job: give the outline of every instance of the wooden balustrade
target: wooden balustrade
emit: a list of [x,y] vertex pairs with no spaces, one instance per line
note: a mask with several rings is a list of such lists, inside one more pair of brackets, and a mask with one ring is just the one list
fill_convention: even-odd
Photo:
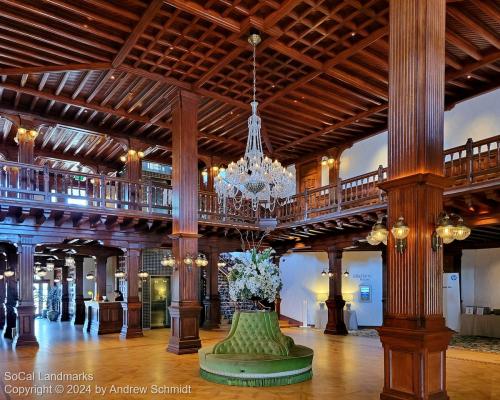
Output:
[[[61,203],[76,207],[85,206],[109,211],[114,209],[131,210],[148,214],[162,214],[170,216],[172,209],[172,188],[160,182],[151,180],[136,182],[121,178],[52,169],[45,167],[6,161],[0,161],[0,198],[9,199],[20,199],[28,203],[45,203],[56,204]],[[378,187],[379,183],[387,179],[387,169],[381,166],[378,170],[344,180],[339,180],[338,184],[307,190],[292,197],[288,201],[278,204],[273,208],[262,202],[257,211],[253,209],[250,202],[229,200],[224,204],[219,202],[214,192],[206,191],[199,191],[199,219],[209,222],[228,223],[256,224],[265,219],[275,219],[279,223],[285,223],[308,220],[348,209],[382,203],[385,195]],[[465,145],[455,147],[444,151],[444,175],[451,179],[453,188],[497,178],[500,171],[500,135],[475,142],[469,139]]]

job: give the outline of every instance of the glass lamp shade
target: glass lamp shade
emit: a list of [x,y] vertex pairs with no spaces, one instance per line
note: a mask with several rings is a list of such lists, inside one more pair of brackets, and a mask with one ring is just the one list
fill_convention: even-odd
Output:
[[0,280],[3,280],[4,279],[4,275],[3,272],[0,272]]
[[227,265],[226,262],[225,262],[221,260],[221,262],[220,260],[217,264],[218,268],[222,268],[226,266]]
[[375,240],[373,237],[372,232],[370,232],[366,238],[367,242],[371,245],[376,245],[380,244],[380,241]]
[[329,271],[328,274],[329,277],[332,278],[334,277],[334,273],[331,271]]
[[8,278],[9,277],[10,277],[14,276],[15,272],[13,270],[7,269],[4,272],[4,276]]
[[91,280],[95,279],[95,276],[93,270],[91,273],[90,271],[87,275],[86,273],[86,278],[87,280]]
[[455,238],[455,227],[451,222],[449,217],[445,216],[438,222],[438,226],[436,228],[436,233],[443,241],[443,243],[447,244],[452,242]]
[[201,253],[196,257],[195,262],[195,263],[198,267],[202,267],[208,265],[208,260],[207,260],[205,255]]
[[44,277],[46,276],[48,272],[47,269],[43,268],[41,268],[35,273],[40,277]]
[[124,271],[120,269],[119,269],[114,273],[116,274],[114,274],[116,278],[124,278],[126,275]]
[[146,271],[142,270],[138,272],[138,277],[142,279],[146,279],[149,275],[150,274]]
[[350,277],[348,276],[350,275],[348,270],[346,270],[343,274],[344,277],[346,278]]
[[327,274],[327,273],[324,269],[321,273],[321,276],[326,276]]
[[60,278],[54,278],[54,283],[59,283],[60,282]]
[[382,242],[387,239],[388,234],[388,230],[387,229],[384,225],[380,223],[376,223],[373,227],[371,234],[372,239],[373,239],[378,242]]
[[185,260],[183,260],[186,265],[192,265],[193,263],[193,259],[190,255],[186,255],[184,259]]
[[53,271],[55,267],[55,266],[54,262],[50,259],[46,262],[46,265],[45,266],[48,271]]
[[398,221],[396,222],[391,230],[392,233],[396,240],[404,240],[408,235],[410,230],[408,226],[406,224],[403,217],[399,217]]
[[69,276],[65,279],[69,282],[73,282],[74,281],[74,277],[73,276]]
[[169,262],[169,258],[167,256],[163,256],[160,262],[160,263],[163,267],[167,267]]
[[470,235],[471,231],[471,229],[464,224],[462,218],[460,218],[457,224],[454,228],[453,235],[456,240],[465,240]]

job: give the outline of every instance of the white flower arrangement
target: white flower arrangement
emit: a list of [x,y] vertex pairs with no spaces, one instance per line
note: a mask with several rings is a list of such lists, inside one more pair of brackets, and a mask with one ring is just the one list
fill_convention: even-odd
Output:
[[282,286],[279,268],[271,260],[271,255],[274,254],[274,250],[270,248],[263,251],[259,251],[254,248],[246,251],[237,257],[233,258],[234,265],[228,275],[229,289],[229,294],[232,301],[237,301],[252,300],[257,298],[273,302]]

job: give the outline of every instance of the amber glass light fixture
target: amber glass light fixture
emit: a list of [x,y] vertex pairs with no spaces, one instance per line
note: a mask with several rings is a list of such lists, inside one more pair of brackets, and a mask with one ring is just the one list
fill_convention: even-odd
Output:
[[15,275],[15,272],[14,271],[9,268],[11,267],[7,267],[7,268],[4,272],[4,276],[7,278],[11,277]]
[[[471,229],[467,226],[466,226],[462,217],[456,214],[448,214],[444,212],[440,214],[435,231],[432,237],[432,246],[435,251],[441,248],[443,244],[447,244],[451,243],[455,240],[459,240],[459,241],[467,239],[471,233]],[[452,219],[456,220],[455,224]]]
[[391,230],[392,234],[396,240],[396,245],[395,245],[397,252],[402,253],[406,249],[407,245],[407,237],[409,233],[410,229],[406,223],[403,217],[399,217],[397,221],[393,226]]
[[371,231],[366,238],[367,242],[371,245],[378,245],[381,243],[387,244],[388,231],[386,227],[383,222],[385,215],[381,216],[373,226]]
[[219,259],[219,260],[217,264],[218,268],[224,268],[227,264],[223,259]]
[[149,275],[149,273],[147,271],[141,270],[138,273],[138,277],[141,279],[147,279]]
[[114,277],[121,279],[125,278],[126,274],[124,270],[122,269],[117,269],[114,275],[116,276]]
[[163,256],[162,260],[160,262],[161,265],[165,267],[174,267],[176,262],[176,261],[172,253],[170,252],[167,253],[167,254]]
[[206,257],[203,253],[199,253],[195,260],[195,264],[199,267],[204,267],[208,265],[208,261]]

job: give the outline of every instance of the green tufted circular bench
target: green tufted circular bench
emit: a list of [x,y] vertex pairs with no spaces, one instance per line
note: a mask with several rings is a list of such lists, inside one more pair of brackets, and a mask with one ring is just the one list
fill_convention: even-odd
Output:
[[281,333],[277,314],[273,312],[259,311],[248,311],[234,313],[231,330],[228,336],[211,348],[203,348],[199,350],[200,370],[201,376],[210,381],[229,385],[244,386],[276,386],[296,383],[311,379],[312,375],[312,368],[313,350],[305,346],[295,345],[293,339]]

